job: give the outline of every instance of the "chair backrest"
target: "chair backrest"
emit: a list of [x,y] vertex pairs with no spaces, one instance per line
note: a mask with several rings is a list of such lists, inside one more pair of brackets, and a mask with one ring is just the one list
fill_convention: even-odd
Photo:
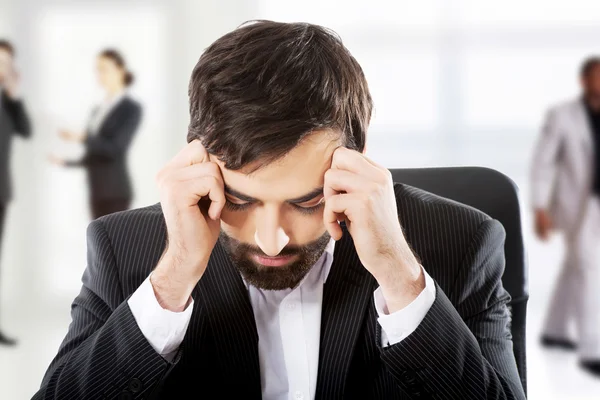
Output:
[[505,271],[502,279],[504,288],[508,291],[512,298],[510,305],[512,316],[511,330],[513,339],[513,349],[520,377],[525,391],[527,387],[526,370],[526,308],[528,299],[526,254],[522,234],[521,217],[517,186],[511,179],[495,170],[479,167],[446,167],[448,168],[390,169],[394,182],[402,183],[419,188],[440,196],[474,207],[502,223],[506,232],[505,251],[506,262]]

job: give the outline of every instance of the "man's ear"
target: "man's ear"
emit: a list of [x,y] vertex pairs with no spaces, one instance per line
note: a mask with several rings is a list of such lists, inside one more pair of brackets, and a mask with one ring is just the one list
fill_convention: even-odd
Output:
[[363,148],[362,154],[365,155],[366,155],[367,147],[367,145],[366,142]]

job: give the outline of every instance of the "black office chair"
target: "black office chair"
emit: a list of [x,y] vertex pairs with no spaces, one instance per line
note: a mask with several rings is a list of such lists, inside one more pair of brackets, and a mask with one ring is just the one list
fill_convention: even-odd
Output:
[[502,223],[506,232],[505,250],[506,264],[505,271],[502,279],[504,288],[508,291],[512,298],[510,305],[512,316],[511,330],[513,338],[513,351],[524,390],[527,392],[526,361],[526,310],[528,298],[527,277],[527,265],[522,234],[520,207],[517,194],[518,189],[511,179],[495,170],[479,167],[450,167],[446,168],[402,169],[390,169],[394,182],[404,183],[476,208]]

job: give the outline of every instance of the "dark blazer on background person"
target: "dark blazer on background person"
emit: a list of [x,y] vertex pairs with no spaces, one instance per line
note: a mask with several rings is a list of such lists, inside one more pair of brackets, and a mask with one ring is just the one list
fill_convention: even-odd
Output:
[[[378,283],[361,264],[349,233],[342,223],[343,237],[336,244],[330,273],[324,285],[316,399],[323,399],[525,399],[513,354],[510,330],[509,298],[500,281],[504,270],[504,231],[501,224],[476,210],[406,185],[395,184],[399,217],[407,240],[436,284],[436,299],[424,319],[413,333],[397,344],[382,348],[373,295]],[[51,364],[34,399],[79,399],[123,398],[142,399],[232,398],[261,399],[261,386],[257,330],[246,286],[218,241],[213,251],[207,269],[193,292],[195,304],[186,335],[173,362],[168,362],[153,349],[137,325],[127,301],[157,264],[165,247],[166,229],[161,207],[157,205],[111,215],[92,222],[88,229],[88,266],[83,277],[83,286],[72,306],[72,322],[57,355]]]
[[127,165],[127,152],[134,135],[139,125],[142,115],[142,108],[140,104],[126,95],[110,110],[101,123],[96,133],[89,132],[84,144],[85,148],[85,154],[81,160],[67,162],[67,166],[83,166],[87,171],[91,202],[98,201],[121,199],[131,199],[133,195],[132,187]]
[[12,100],[4,91],[0,91],[0,206],[7,204],[12,197],[12,187],[10,173],[10,157],[12,137],[18,135],[27,138],[31,136],[31,124],[24,105],[21,100]]

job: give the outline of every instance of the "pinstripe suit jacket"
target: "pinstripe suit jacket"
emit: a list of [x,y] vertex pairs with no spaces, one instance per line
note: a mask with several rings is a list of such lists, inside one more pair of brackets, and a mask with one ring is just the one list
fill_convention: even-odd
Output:
[[[373,300],[376,282],[359,261],[350,234],[344,229],[344,237],[336,244],[331,272],[324,286],[320,351],[316,397],[320,399],[401,399],[429,398],[440,399],[525,399],[515,364],[509,327],[510,318],[506,305],[510,297],[502,287],[504,231],[500,223],[473,209],[405,185],[395,184],[400,219],[408,241],[437,285],[436,300],[419,327],[400,343],[381,349],[380,332]],[[72,321],[68,333],[47,372],[35,399],[160,398],[259,399],[261,395],[257,332],[250,302],[243,281],[219,244],[214,249],[206,271],[193,293],[196,302],[186,335],[175,360],[170,364],[154,351],[137,326],[126,301],[148,275],[159,260],[166,241],[166,231],[160,205],[111,215],[93,222],[88,228],[88,267],[83,277],[83,286],[72,307]]]

